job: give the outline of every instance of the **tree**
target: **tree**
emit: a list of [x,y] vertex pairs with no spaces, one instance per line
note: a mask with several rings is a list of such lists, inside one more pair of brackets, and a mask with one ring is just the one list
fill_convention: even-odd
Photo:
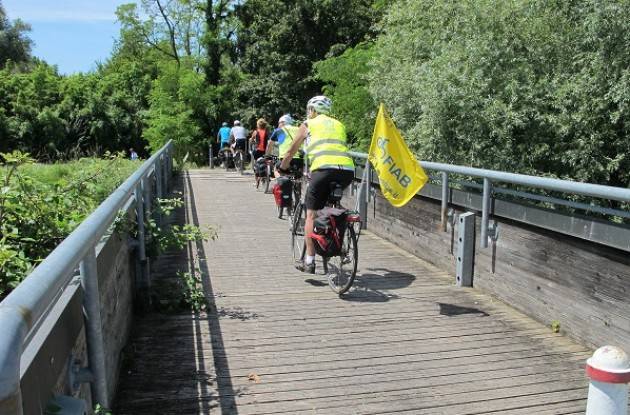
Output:
[[0,69],[4,68],[8,61],[16,63],[24,63],[29,61],[30,57],[31,40],[25,35],[30,30],[30,26],[18,19],[12,22],[10,22],[0,2]]
[[369,68],[368,64],[374,57],[374,45],[370,41],[346,50],[342,55],[326,59],[315,64],[316,77],[327,84],[323,88],[324,93],[333,100],[333,114],[345,124],[349,139],[352,146],[365,151],[369,146],[373,129],[376,112],[376,104],[368,89],[367,75]]
[[206,78],[207,85],[219,85],[221,82],[221,69],[224,56],[232,51],[232,40],[235,30],[233,26],[233,1],[229,0],[206,0],[204,8],[205,22],[205,34],[203,37],[203,42],[206,52],[206,61],[204,67]]
[[630,109],[627,92],[630,88],[630,36],[624,28],[630,18],[630,2],[613,0],[537,1],[466,0],[454,2],[437,2],[429,0],[401,0],[390,6],[381,26],[369,75],[369,88],[375,99],[385,102],[413,148],[425,159],[528,174],[545,175],[623,186],[630,181],[629,138],[627,121]]
[[236,9],[240,24],[237,36],[238,65],[245,76],[239,88],[242,104],[239,112],[249,120],[264,114],[276,118],[284,112],[303,113],[305,104],[311,96],[321,93],[322,82],[313,76],[313,63],[328,57],[340,55],[346,49],[362,41],[371,32],[371,28],[379,13],[371,0],[320,0],[316,1],[302,0],[248,0]]
[[192,61],[197,59],[200,53],[202,32],[201,28],[203,20],[202,8],[198,0],[142,0],[141,6],[145,20],[140,18],[137,5],[132,3],[119,6],[116,13],[122,27],[121,31],[123,40],[130,46],[136,43],[144,44],[170,58],[180,65],[183,56]]

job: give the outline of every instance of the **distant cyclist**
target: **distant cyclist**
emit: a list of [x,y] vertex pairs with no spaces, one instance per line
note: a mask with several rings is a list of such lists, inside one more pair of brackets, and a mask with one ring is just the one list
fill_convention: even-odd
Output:
[[247,132],[245,128],[241,126],[240,120],[235,120],[233,126],[230,131],[230,142],[232,142],[232,153],[235,154],[236,150],[241,149],[245,154],[247,150],[246,146],[247,140]]
[[[278,146],[279,163],[287,154],[299,132],[299,128],[294,125],[294,120],[289,113],[280,117],[278,123],[278,127],[271,136],[267,149],[267,154],[272,154],[275,146]],[[304,164],[301,151],[294,155],[290,163],[290,169],[299,176],[302,171]]]
[[[331,182],[335,182],[345,188],[351,183],[354,177],[354,163],[348,152],[345,126],[337,120],[329,116],[332,104],[331,100],[324,96],[317,96],[310,99],[307,104],[307,120],[300,126],[291,146],[285,155],[279,169],[281,173],[287,172],[291,161],[304,142],[306,142],[306,152],[311,172],[311,181],[306,192],[305,201],[307,212],[305,223],[305,235],[312,234],[315,212],[323,208],[328,200]],[[315,270],[315,249],[313,239],[305,237],[306,255],[303,263],[296,266],[299,270],[313,274]]]
[[227,122],[223,122],[222,125],[217,134],[217,140],[220,144],[219,150],[222,150],[224,148],[229,146],[230,142],[230,134],[231,130]]
[[261,118],[257,122],[257,128],[252,133],[250,140],[251,143],[255,144],[254,156],[254,160],[256,160],[260,157],[264,155],[271,134],[268,128],[268,125],[265,119]]

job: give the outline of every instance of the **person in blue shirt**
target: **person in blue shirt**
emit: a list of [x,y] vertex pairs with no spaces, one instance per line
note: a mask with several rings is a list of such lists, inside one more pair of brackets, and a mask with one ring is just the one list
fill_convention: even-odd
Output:
[[230,138],[230,134],[231,128],[229,127],[227,122],[223,122],[222,125],[217,134],[217,139],[220,143],[220,150],[221,150],[225,147],[229,147]]

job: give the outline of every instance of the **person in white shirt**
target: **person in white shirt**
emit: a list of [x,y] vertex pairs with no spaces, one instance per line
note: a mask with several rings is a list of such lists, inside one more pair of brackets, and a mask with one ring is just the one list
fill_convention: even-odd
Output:
[[231,145],[233,155],[237,149],[241,149],[245,154],[247,151],[247,145],[246,147],[247,139],[247,131],[241,124],[239,120],[235,120],[234,125],[230,131],[230,142],[234,143]]

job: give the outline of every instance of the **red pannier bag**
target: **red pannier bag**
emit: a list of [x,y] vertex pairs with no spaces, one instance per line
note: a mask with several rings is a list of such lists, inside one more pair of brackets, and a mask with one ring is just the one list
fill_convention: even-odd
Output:
[[272,189],[274,196],[275,201],[277,206],[284,207],[290,207],[292,204],[292,182],[290,178],[283,176],[277,178],[275,183]]
[[317,254],[323,257],[331,257],[341,254],[343,240],[347,226],[346,218],[348,215],[348,210],[344,209],[327,207],[318,211],[314,223],[313,233],[307,235],[314,240]]

